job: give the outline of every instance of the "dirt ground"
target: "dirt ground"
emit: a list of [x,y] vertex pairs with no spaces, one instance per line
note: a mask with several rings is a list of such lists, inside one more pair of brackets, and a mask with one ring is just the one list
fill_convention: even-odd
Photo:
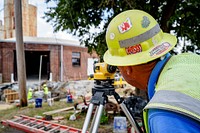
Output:
[[[13,128],[7,127],[1,125],[0,128],[1,128],[5,129],[2,131],[1,129],[1,133],[26,133],[22,131],[20,131],[18,130]],[[14,105],[12,104],[8,104],[4,102],[0,101],[0,111],[9,109],[14,107]]]
[[14,107],[14,105],[3,103],[5,102],[0,102],[0,110],[4,110],[9,109]]

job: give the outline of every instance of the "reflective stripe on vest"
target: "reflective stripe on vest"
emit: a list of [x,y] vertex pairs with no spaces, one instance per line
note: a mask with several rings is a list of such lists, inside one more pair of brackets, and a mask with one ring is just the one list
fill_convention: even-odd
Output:
[[159,109],[163,109],[176,112],[187,116],[196,120],[200,122],[200,101],[182,93],[174,91],[163,90],[159,90],[161,91],[158,91],[145,108],[146,109],[152,109],[154,108]]

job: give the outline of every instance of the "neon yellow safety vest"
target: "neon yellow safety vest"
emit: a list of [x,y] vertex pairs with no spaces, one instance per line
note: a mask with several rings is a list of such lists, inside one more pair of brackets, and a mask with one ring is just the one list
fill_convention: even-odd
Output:
[[48,87],[46,85],[44,88],[44,94],[48,94]]
[[148,131],[148,109],[162,109],[182,114],[183,115],[187,116],[196,120],[200,122],[200,56],[195,54],[191,54],[185,53],[184,54],[176,55],[177,56],[172,56],[163,69],[158,79],[155,89],[155,93],[153,97],[147,105],[144,110],[144,120],[147,133]]
[[32,97],[32,91],[28,91],[28,99],[29,101]]

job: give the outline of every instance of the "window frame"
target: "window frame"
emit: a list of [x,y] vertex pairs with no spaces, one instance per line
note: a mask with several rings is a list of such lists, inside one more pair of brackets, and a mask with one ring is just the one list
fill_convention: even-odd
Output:
[[75,67],[80,67],[81,65],[81,52],[72,52],[72,60],[71,60],[72,62],[72,66]]

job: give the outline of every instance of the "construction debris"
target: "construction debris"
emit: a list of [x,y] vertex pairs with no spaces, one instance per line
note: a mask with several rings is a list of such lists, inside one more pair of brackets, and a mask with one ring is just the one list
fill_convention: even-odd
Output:
[[[0,101],[5,101],[6,100],[5,96],[6,97],[4,93],[4,90],[14,90],[17,91],[15,85],[18,83],[7,83],[5,84],[0,84]],[[12,89],[12,88],[13,88],[14,89]]]
[[[83,96],[90,92],[91,92],[93,85],[93,81],[91,80],[82,80],[78,81],[71,81],[63,82],[45,81],[41,84],[35,83],[27,83],[27,94],[30,87],[33,91],[33,96],[32,94],[33,99],[38,98],[44,98],[44,91],[41,89],[39,88],[43,88],[40,86],[44,83],[46,83],[50,93],[49,96],[50,97],[55,100],[59,100],[67,97],[68,92],[70,92],[70,93],[75,99],[81,96]],[[14,102],[14,101],[19,99],[19,97],[17,97],[19,90],[18,83],[11,83],[9,84],[1,84],[0,89],[0,101],[6,101],[6,97],[9,102]],[[4,91],[4,90],[9,90],[5,92]],[[11,97],[13,98],[10,98]]]

